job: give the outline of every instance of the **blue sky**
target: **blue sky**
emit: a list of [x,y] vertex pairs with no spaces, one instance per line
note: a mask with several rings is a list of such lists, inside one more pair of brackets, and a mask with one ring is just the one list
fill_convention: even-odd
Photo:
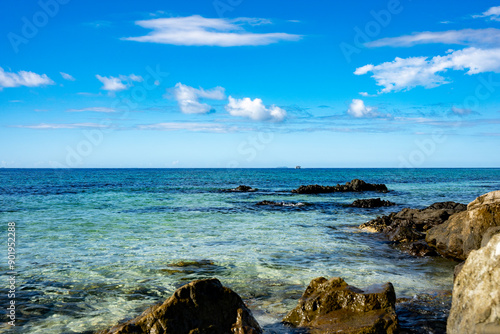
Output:
[[252,0],[164,1],[112,1],[44,0],[38,1],[2,1],[0,28],[0,167],[269,167],[302,165],[306,167],[500,167],[500,3],[493,1],[468,2],[446,1],[268,1]]

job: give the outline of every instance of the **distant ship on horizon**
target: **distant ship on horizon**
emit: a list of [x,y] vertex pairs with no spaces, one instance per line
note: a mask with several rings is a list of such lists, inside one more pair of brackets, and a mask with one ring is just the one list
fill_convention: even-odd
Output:
[[301,166],[296,166],[295,169],[301,169]]

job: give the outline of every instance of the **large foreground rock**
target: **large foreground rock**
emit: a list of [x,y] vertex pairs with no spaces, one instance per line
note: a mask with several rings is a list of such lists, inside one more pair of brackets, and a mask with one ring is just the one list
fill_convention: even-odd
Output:
[[246,334],[262,333],[261,328],[239,296],[229,288],[223,287],[218,279],[207,279],[194,281],[176,290],[173,295],[162,304],[158,304],[149,308],[141,315],[129,321],[102,332],[102,334],[130,334],[135,333],[162,334],[219,334],[223,333]]
[[359,179],[355,179],[350,182],[346,182],[346,184],[342,185],[338,184],[335,186],[323,186],[315,184],[316,185],[303,185],[296,189],[292,190],[292,193],[305,194],[333,193],[334,192],[353,192],[372,191],[387,192],[388,190],[385,184],[371,184]]
[[415,256],[437,255],[433,248],[429,247],[425,241],[426,231],[435,226],[442,224],[451,216],[456,213],[466,210],[467,206],[463,204],[452,202],[437,202],[424,209],[412,209],[406,208],[400,211],[379,217],[361,225],[360,228],[370,232],[376,232],[385,234],[388,239],[396,243],[400,249]]
[[452,334],[480,334],[485,333],[492,334],[500,333],[500,235],[496,234],[485,247],[475,251],[471,251],[462,269],[456,278],[453,289],[452,304],[447,324],[447,333]]
[[332,278],[328,281],[324,276],[312,280],[295,308],[287,314],[283,321],[295,327],[306,327],[311,334],[343,333],[348,334],[377,333],[396,333],[398,329],[398,322],[395,310],[395,292],[391,283],[368,287],[364,291],[349,285],[341,278]]
[[427,231],[426,241],[442,255],[446,257],[461,260],[465,260],[471,251],[478,249],[483,245],[494,235],[500,232],[500,191],[494,191],[481,196],[469,204],[466,211],[451,216],[448,221]]

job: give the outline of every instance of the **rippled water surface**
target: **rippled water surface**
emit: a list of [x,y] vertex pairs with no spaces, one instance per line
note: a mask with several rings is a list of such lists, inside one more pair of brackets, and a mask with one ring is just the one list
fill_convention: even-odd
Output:
[[[178,287],[194,279],[216,277],[243,297],[268,333],[288,333],[279,323],[284,314],[292,308],[311,279],[320,276],[341,276],[349,283],[360,287],[387,281],[394,283],[398,297],[451,289],[454,263],[438,258],[413,258],[394,249],[378,236],[359,231],[356,227],[371,218],[407,207],[422,208],[435,202],[452,201],[467,203],[483,193],[500,189],[500,169],[438,169],[408,170],[386,169],[162,169],[26,170],[0,169],[0,221],[6,242],[8,221],[16,222],[17,262],[16,331],[20,333],[84,333],[106,328],[121,320],[135,316],[148,306],[166,298]],[[371,183],[385,183],[391,191],[387,193],[340,193],[316,195],[295,195],[290,190],[306,184],[334,185],[359,178]],[[355,199],[379,197],[398,203],[396,207],[373,209],[348,208]],[[242,184],[258,188],[257,192],[246,193],[220,192],[224,188],[232,188]],[[309,204],[282,206],[256,206],[262,200]],[[0,303],[7,305],[7,294],[0,294]],[[6,259],[1,262],[3,272],[7,272]],[[7,331],[3,323],[0,331]]]

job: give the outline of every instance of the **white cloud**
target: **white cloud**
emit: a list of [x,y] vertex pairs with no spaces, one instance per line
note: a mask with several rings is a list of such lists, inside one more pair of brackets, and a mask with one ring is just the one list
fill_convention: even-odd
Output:
[[40,129],[65,129],[86,128],[106,128],[110,126],[102,124],[94,123],[80,123],[58,124],[52,124],[40,123],[42,124],[34,125],[21,125],[13,126],[19,128]]
[[215,100],[221,100],[225,98],[224,88],[220,87],[216,87],[212,89],[208,90],[204,90],[203,88],[197,89],[183,84],[178,82],[173,90],[174,99],[176,99],[180,108],[183,113],[190,114],[198,114],[207,113],[212,110],[211,106],[207,104],[199,102],[200,98]]
[[84,112],[88,111],[95,112],[109,113],[116,112],[116,110],[112,108],[102,107],[88,107],[90,108],[72,109],[65,110],[68,112]]
[[228,126],[224,124],[212,123],[199,123],[167,122],[165,123],[161,123],[145,125],[139,125],[138,128],[142,130],[147,130],[170,131],[182,131],[201,132],[222,133],[226,133],[239,131],[243,130],[234,126]]
[[491,20],[496,21],[500,21],[500,6],[490,7],[487,11],[484,12],[480,15],[473,15],[474,18],[478,18],[485,17],[490,19]]
[[96,78],[103,83],[103,87],[100,89],[105,90],[111,93],[114,92],[125,90],[131,87],[133,81],[138,82],[143,82],[143,77],[132,74],[128,76],[122,75],[117,76],[119,77],[112,77],[114,76],[107,77],[96,75]]
[[360,95],[364,97],[373,97],[377,95],[370,94],[366,92],[359,92],[359,96]]
[[485,29],[472,29],[452,30],[440,32],[420,32],[410,35],[406,35],[397,37],[385,38],[373,41],[365,44],[368,47],[381,47],[385,46],[396,47],[408,47],[420,44],[442,43],[443,44],[455,44],[471,46],[496,46],[500,44],[500,29],[492,28],[487,28]]
[[91,96],[93,97],[98,96],[102,96],[102,93],[101,92],[97,93],[83,92],[79,92],[75,94],[85,96]]
[[471,109],[465,108],[461,108],[453,106],[451,109],[452,113],[457,115],[464,116],[472,114],[470,113],[474,113]]
[[376,80],[376,84],[384,88],[378,93],[407,90],[420,86],[427,88],[433,88],[450,82],[438,73],[443,73],[449,69],[458,70],[467,70],[466,74],[471,75],[486,72],[500,72],[500,48],[490,49],[466,48],[466,49],[455,51],[450,51],[446,56],[436,56],[430,59],[426,57],[395,58],[393,62],[387,62],[377,65],[369,64],[356,69],[354,74],[359,75],[367,74],[369,72],[373,73],[372,77]]
[[368,106],[365,105],[363,100],[359,99],[353,99],[348,108],[347,113],[352,116],[358,118],[362,118],[369,117],[371,118],[381,116],[377,111],[377,108]]
[[295,41],[301,38],[301,36],[287,33],[251,33],[243,29],[242,24],[258,25],[271,23],[266,19],[244,18],[239,18],[231,20],[222,18],[207,18],[197,15],[186,17],[162,18],[148,20],[136,21],[135,23],[143,28],[152,29],[152,32],[144,36],[123,38],[123,39],[132,41],[191,46],[218,46],[225,47],[251,45],[251,46],[272,44],[284,40]]
[[229,96],[229,102],[225,108],[232,116],[236,116],[245,117],[258,121],[265,121],[267,120],[281,122],[279,121],[283,121],[286,116],[286,111],[274,105],[267,107],[263,104],[262,100],[258,98],[252,100],[249,98],[235,99]]
[[63,79],[71,81],[75,81],[76,80],[72,75],[62,72],[60,72],[60,73],[63,78]]
[[40,75],[33,72],[24,71],[14,72],[5,72],[3,68],[0,67],[0,90],[7,87],[18,87],[22,86],[31,87],[35,87],[56,84],[45,74]]

